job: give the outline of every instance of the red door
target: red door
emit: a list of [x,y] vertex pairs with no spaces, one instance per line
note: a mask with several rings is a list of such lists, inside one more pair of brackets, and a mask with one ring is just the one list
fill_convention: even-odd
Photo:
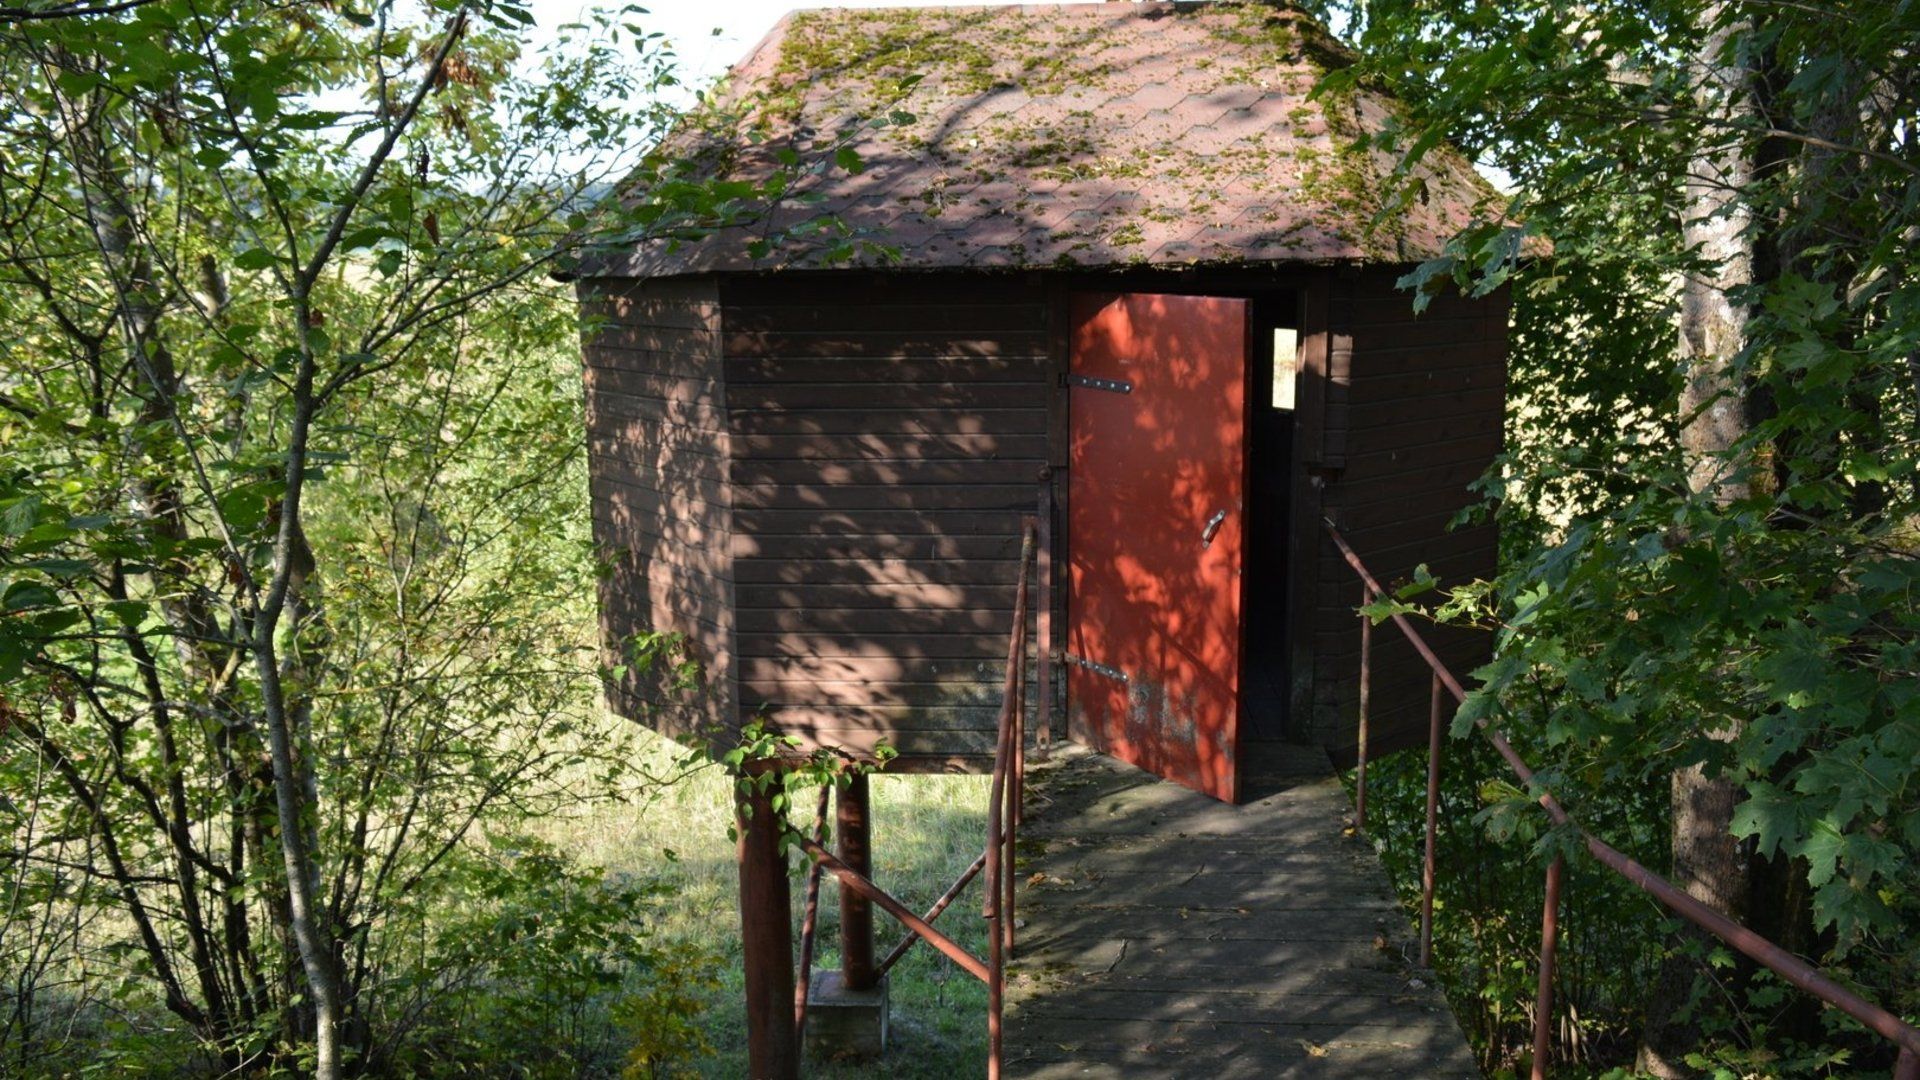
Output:
[[1076,296],[1071,314],[1068,683],[1069,714],[1076,738],[1123,760],[1222,800],[1235,801],[1237,785],[1248,312],[1245,300],[1153,294]]

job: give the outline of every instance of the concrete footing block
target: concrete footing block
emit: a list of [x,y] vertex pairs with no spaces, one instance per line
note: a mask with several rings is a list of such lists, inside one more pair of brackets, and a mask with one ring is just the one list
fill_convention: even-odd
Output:
[[887,1049],[889,1008],[888,980],[883,977],[873,989],[856,991],[846,988],[839,970],[817,970],[812,973],[808,993],[805,1043],[808,1054],[818,1060],[879,1058]]

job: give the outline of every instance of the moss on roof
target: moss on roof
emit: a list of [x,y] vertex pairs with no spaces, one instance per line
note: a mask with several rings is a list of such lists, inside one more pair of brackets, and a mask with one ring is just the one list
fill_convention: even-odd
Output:
[[[1306,15],[1281,3],[1219,2],[817,10],[792,13],[738,66],[715,101],[715,114],[738,118],[727,130],[668,144],[705,174],[757,180],[790,170],[792,200],[761,226],[775,231],[820,214],[832,215],[907,266],[1085,266],[1222,262],[1409,262],[1435,255],[1451,234],[1491,208],[1495,193],[1458,154],[1445,147],[1430,152],[1408,180],[1420,198],[1387,203],[1397,159],[1371,136],[1406,121],[1404,109],[1371,87],[1317,90],[1325,73],[1351,64],[1352,55]],[[759,259],[747,248],[752,229],[729,229],[693,245],[644,247],[611,271],[645,275],[810,265],[821,250],[787,243]],[[853,173],[834,165],[842,148],[856,151],[865,168]]]

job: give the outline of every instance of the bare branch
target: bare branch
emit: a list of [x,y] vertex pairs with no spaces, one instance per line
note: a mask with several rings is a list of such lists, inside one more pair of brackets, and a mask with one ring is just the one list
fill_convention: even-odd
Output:
[[366,193],[402,135],[411,125],[425,99],[436,87],[448,58],[466,30],[469,17],[463,7],[449,21],[443,38],[402,113],[387,129],[380,143],[370,156],[357,180],[339,206],[327,232],[298,277],[296,285],[303,297],[320,275]]

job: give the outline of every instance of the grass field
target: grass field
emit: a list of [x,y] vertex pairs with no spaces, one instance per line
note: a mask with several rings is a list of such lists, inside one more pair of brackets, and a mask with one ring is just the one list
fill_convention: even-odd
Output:
[[[647,801],[598,807],[548,823],[546,834],[580,859],[617,873],[656,877],[673,889],[658,913],[655,931],[663,940],[692,944],[717,956],[721,983],[707,1004],[708,1035],[718,1053],[696,1064],[703,1076],[734,1078],[747,1075],[735,863],[727,828],[732,808],[728,777],[712,768],[656,790]],[[977,856],[984,842],[988,776],[876,776],[871,780],[875,880],[916,911],[928,907]],[[892,971],[892,1049],[883,1061],[854,1064],[809,1062],[809,1077],[950,1078],[984,1072],[986,988],[932,949],[919,944]],[[941,928],[979,956],[986,948],[978,879],[941,920]],[[815,968],[838,966],[837,893],[830,878],[822,886]],[[666,772],[678,748],[650,735],[643,737],[648,767]],[[796,950],[805,883],[805,861],[796,852],[791,861]],[[900,937],[898,923],[876,910],[877,952],[883,956]],[[811,824],[811,799],[796,815],[796,823]]]

